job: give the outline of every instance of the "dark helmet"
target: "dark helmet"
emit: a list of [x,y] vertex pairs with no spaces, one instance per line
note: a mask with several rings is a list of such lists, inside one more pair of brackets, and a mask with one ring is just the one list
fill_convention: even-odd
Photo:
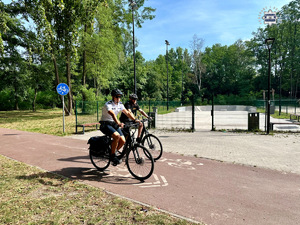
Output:
[[137,95],[133,93],[134,94],[130,94],[129,97],[131,99],[137,100],[138,98],[138,96]]
[[118,95],[123,96],[122,90],[121,92],[119,89],[114,89],[113,91],[112,89],[111,96],[113,96],[113,97]]

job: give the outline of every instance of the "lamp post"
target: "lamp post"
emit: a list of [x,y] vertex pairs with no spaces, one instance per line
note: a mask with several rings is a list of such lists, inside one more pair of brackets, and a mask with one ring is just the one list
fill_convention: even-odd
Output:
[[137,6],[135,1],[131,0],[129,0],[129,4],[132,9],[132,18],[133,34],[133,53],[134,69],[134,92],[136,95],[136,69],[135,54],[135,44],[134,29],[134,10]]
[[[279,115],[281,115],[281,108],[282,102],[281,104],[282,96],[282,90],[281,86],[282,82],[282,75],[281,68],[280,66],[280,70],[279,74],[280,72],[279,80],[280,78],[279,89],[280,89],[279,92]],[[281,64],[282,57],[280,56],[278,60],[279,60],[280,64]]]
[[182,54],[182,81],[181,96],[181,105],[183,105],[183,87],[184,89],[183,81],[183,77],[184,71],[183,67],[184,63],[184,57]]
[[268,72],[268,93],[267,97],[268,101],[267,108],[267,134],[269,134],[270,128],[270,91],[271,75],[271,49],[275,40],[275,38],[269,38],[265,40],[265,44],[267,45],[269,55]]
[[169,83],[168,68],[168,45],[170,45],[170,43],[166,40],[165,39],[166,49],[166,57],[167,71],[167,110],[169,110]]

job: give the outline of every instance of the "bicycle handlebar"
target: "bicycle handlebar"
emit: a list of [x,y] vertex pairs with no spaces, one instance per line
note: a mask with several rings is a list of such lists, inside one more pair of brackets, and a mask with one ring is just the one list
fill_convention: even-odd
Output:
[[152,120],[152,119],[150,116],[149,118],[145,118],[139,121],[143,122],[150,121]]
[[[134,122],[136,123],[130,123],[124,124],[124,128],[129,128],[133,127],[137,128],[139,126],[139,122]],[[151,118],[145,118],[141,120],[138,120],[143,123],[147,121],[151,121],[153,119]]]
[[139,123],[126,123],[128,124],[124,124],[124,128],[138,127],[139,125]]

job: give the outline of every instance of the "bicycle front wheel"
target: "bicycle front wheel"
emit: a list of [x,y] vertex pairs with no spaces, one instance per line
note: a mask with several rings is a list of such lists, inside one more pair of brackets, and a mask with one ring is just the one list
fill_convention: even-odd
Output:
[[90,159],[92,163],[95,167],[96,169],[100,171],[104,171],[110,164],[110,158],[109,153],[101,153],[103,154],[96,153],[92,150],[90,150],[89,153]]
[[155,135],[151,134],[147,134],[143,139],[141,143],[149,150],[154,160],[158,160],[162,155],[163,149],[162,145],[159,139]]
[[136,145],[130,151],[127,155],[126,160],[127,167],[129,171],[132,176],[139,180],[143,180],[147,179],[152,175],[154,168],[154,162],[153,158],[150,153],[144,146],[140,146]]

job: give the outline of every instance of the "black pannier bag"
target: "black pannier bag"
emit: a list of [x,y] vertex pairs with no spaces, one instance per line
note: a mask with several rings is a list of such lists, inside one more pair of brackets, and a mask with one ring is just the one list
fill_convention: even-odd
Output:
[[109,150],[110,141],[110,137],[106,136],[94,136],[89,139],[87,144],[90,144],[89,150],[90,149],[93,156],[103,156],[106,152],[108,148]]

